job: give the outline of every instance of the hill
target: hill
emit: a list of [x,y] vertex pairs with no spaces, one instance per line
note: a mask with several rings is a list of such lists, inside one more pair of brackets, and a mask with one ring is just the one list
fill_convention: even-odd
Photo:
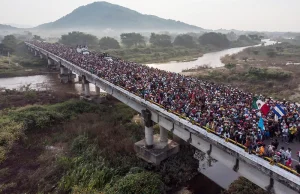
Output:
[[9,25],[0,24],[0,28],[1,32],[3,30],[18,30],[18,28],[14,27],[13,27]]
[[202,30],[202,28],[184,23],[183,22],[167,19],[160,18],[156,16],[142,14],[136,11],[117,5],[106,2],[95,2],[84,6],[79,7],[69,14],[53,22],[49,23],[43,24],[37,27],[39,29],[68,29],[66,28],[75,29],[98,29],[129,30],[166,30],[189,31],[193,31]]

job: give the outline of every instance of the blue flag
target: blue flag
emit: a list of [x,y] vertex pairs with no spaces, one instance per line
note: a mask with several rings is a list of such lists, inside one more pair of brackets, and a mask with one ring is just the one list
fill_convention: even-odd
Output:
[[273,109],[273,111],[278,117],[279,118],[285,115],[286,115],[286,113],[282,108],[281,106],[277,104]]
[[261,116],[258,124],[258,128],[262,130],[260,131],[265,131],[265,130],[264,122]]

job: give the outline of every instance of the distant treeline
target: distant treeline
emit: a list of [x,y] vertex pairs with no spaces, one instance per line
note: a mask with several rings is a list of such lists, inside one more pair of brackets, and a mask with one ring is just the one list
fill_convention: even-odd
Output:
[[118,49],[122,47],[128,47],[126,48],[137,47],[144,47],[148,45],[159,47],[166,47],[179,46],[189,48],[197,48],[203,46],[212,46],[218,48],[226,48],[249,45],[259,43],[263,37],[254,34],[252,35],[244,35],[238,36],[233,33],[225,34],[218,33],[212,32],[205,33],[198,37],[195,33],[186,34],[182,34],[178,35],[174,38],[168,34],[161,34],[151,33],[150,38],[146,37],[139,33],[131,32],[133,33],[122,33],[120,36],[120,43],[117,39],[110,37],[103,37],[99,40],[95,35],[88,34],[81,32],[74,31],[62,36],[59,42],[63,44],[74,46],[79,45],[86,45],[90,47],[99,47],[104,50],[113,49]]

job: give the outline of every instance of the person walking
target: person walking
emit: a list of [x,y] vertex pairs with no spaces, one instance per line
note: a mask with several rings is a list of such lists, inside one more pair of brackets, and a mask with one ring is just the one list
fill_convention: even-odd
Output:
[[287,144],[288,136],[288,126],[287,125],[283,125],[282,130],[282,142],[286,142]]
[[289,138],[288,142],[291,143],[292,143],[295,135],[297,131],[297,129],[295,125],[294,124],[291,128],[290,126],[289,133]]

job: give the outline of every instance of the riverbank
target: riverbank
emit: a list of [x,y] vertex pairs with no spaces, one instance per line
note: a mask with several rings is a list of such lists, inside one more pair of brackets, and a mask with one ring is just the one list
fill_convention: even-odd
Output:
[[26,48],[25,44],[24,43],[20,43],[17,47],[15,52],[11,55],[9,57],[7,56],[0,56],[0,78],[14,77],[21,76],[28,76],[46,74],[48,71],[46,67],[47,67],[46,61],[38,57],[34,57]]
[[173,47],[158,47],[146,46],[148,47],[134,48],[125,48],[110,50],[105,51],[110,55],[116,57],[121,58],[128,61],[133,61],[137,63],[161,63],[173,61],[193,61],[202,56],[205,52],[205,50],[198,48]]
[[[215,46],[209,45],[204,46],[198,45],[193,48],[189,48],[176,46],[168,47],[160,47],[150,46],[134,48],[125,48],[110,50],[105,51],[112,56],[118,57],[128,61],[132,61],[138,63],[146,64],[151,63],[157,63],[180,62],[186,62],[195,61],[201,57],[205,54],[224,50],[226,48],[219,48]],[[259,42],[242,42],[244,43],[239,43],[231,45],[228,49],[241,47],[252,46],[259,44]]]
[[228,55],[222,58],[222,62],[226,64],[225,67],[221,67],[213,69],[208,67],[197,67],[188,69],[182,74],[194,76],[207,80],[222,84],[229,84],[250,92],[256,94],[263,94],[278,99],[288,99],[292,101],[300,101],[300,66],[291,64],[287,66],[287,63],[292,61],[295,63],[300,62],[300,54],[299,56],[300,47],[294,46],[287,44],[280,44],[264,47],[256,47],[248,48],[243,51],[233,55]]

